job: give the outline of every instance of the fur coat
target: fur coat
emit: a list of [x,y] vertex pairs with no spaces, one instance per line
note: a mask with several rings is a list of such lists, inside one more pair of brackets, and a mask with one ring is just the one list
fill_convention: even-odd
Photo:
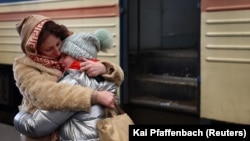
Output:
[[[92,103],[91,102],[92,96],[96,91],[88,87],[84,87],[77,85],[70,85],[66,83],[57,83],[57,81],[63,74],[59,70],[55,69],[48,68],[38,63],[36,63],[26,56],[21,56],[23,57],[16,58],[13,64],[14,79],[19,90],[23,97],[22,103],[19,108],[22,110],[32,113],[37,109],[52,110],[65,110],[84,111],[89,112]],[[102,62],[106,67],[109,73],[102,75],[106,80],[114,81],[118,86],[123,82],[124,76],[122,69],[120,67],[109,62]]]

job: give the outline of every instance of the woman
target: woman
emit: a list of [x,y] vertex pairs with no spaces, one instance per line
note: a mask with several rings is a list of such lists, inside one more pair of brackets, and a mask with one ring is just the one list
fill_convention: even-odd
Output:
[[[63,40],[71,34],[65,26],[57,24],[47,17],[40,15],[32,15],[26,17],[16,25],[17,31],[21,38],[21,46],[22,50],[25,55],[14,60],[13,67],[14,77],[16,81],[16,84],[23,96],[22,104],[19,109],[25,111],[32,113],[37,109],[52,110],[69,110],[89,112],[91,105],[97,103],[110,108],[114,108],[114,94],[107,91],[97,91],[88,87],[76,86],[78,85],[73,86],[65,83],[57,83],[57,80],[62,76],[64,69],[57,60],[61,54],[60,49]],[[119,85],[120,85],[123,79],[123,72],[120,67],[108,62],[94,62],[86,60],[80,64],[82,66],[81,70],[86,72],[90,76],[96,76],[101,75],[106,79],[114,82]],[[51,140],[52,135],[44,137],[45,139]],[[42,141],[42,138],[38,139]]]
[[[22,111],[17,114],[14,119],[14,125],[17,130],[21,133],[28,136],[37,137],[46,135],[54,131],[58,128],[60,141],[99,141],[99,137],[97,129],[97,121],[104,118],[104,114],[103,107],[97,104],[92,106],[90,112],[83,112],[61,111],[54,111],[38,110],[33,114],[28,114]],[[77,34],[74,34],[64,40],[61,50],[62,54],[59,61],[66,66],[67,70],[67,75],[66,75],[60,79],[59,83],[68,83],[74,85],[78,85],[90,87],[97,90],[106,90],[111,92],[115,94],[118,86],[117,86],[112,82],[104,80],[100,76],[96,77],[88,77],[85,72],[79,72],[79,62],[78,58],[83,57],[93,61],[97,61],[97,52],[101,50],[105,50],[112,47],[112,36],[106,30],[100,29],[93,34],[87,33],[82,32]]]

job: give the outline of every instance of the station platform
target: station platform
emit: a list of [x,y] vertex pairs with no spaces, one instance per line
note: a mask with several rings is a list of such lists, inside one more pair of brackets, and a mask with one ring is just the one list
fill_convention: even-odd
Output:
[[20,134],[19,135],[18,131],[16,131],[14,127],[10,125],[2,123],[0,123],[0,140],[3,141],[21,141]]

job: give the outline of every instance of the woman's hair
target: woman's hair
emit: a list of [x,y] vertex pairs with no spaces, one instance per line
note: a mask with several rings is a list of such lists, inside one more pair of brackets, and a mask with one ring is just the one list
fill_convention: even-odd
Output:
[[56,23],[53,21],[49,21],[45,23],[39,35],[37,42],[37,47],[39,48],[42,43],[46,40],[49,34],[52,34],[61,39],[61,41],[62,41],[70,35],[73,33],[69,31],[66,26],[62,25],[60,25]]

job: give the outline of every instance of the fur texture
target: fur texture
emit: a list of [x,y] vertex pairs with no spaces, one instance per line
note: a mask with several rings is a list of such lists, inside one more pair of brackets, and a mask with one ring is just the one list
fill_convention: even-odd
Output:
[[[26,56],[16,58],[13,64],[14,79],[16,80],[16,84],[20,91],[23,96],[22,106],[20,106],[20,110],[24,110],[33,113],[34,110],[38,108],[48,110],[60,110],[89,111],[91,104],[91,97],[95,92],[93,89],[85,87],[79,86],[75,86],[69,85],[65,83],[58,83],[57,81],[59,77],[61,77],[62,73],[55,69],[46,68],[40,64],[34,62]],[[123,80],[123,71],[118,67],[114,67],[116,66],[107,62],[104,62],[106,66],[109,66],[110,70],[112,70],[110,74],[103,75],[104,78],[107,78],[107,80],[111,80],[117,84],[120,85]]]

